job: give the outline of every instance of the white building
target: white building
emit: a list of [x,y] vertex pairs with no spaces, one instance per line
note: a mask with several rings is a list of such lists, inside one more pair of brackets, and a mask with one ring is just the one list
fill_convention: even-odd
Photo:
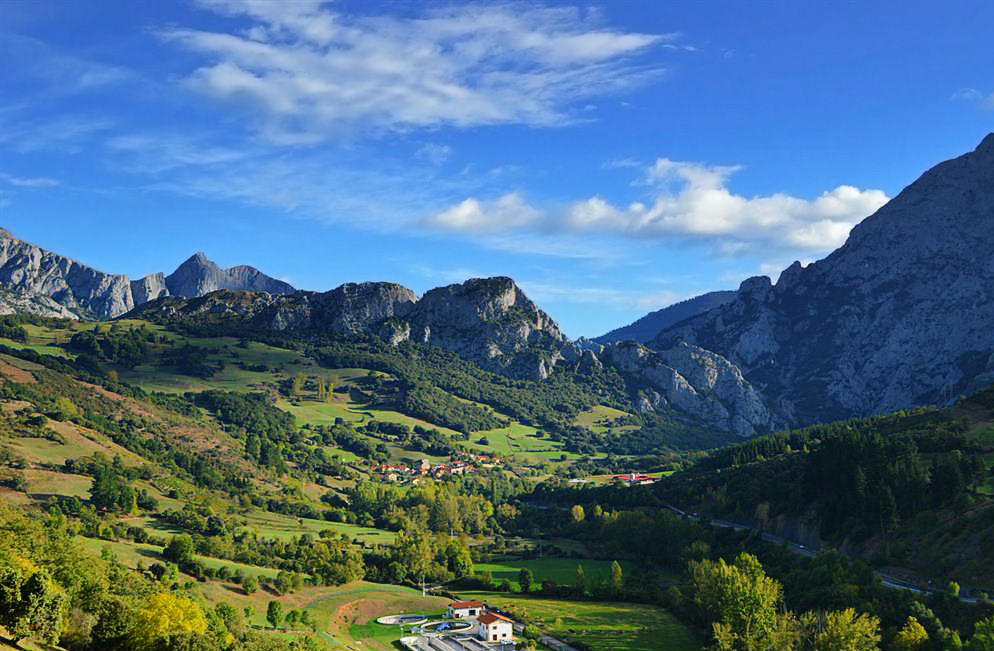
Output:
[[448,604],[448,618],[457,618],[474,617],[482,613],[484,608],[484,603],[477,601],[459,601]]
[[513,641],[513,621],[501,615],[494,613],[486,613],[478,618],[478,637],[482,640],[490,642],[496,642]]

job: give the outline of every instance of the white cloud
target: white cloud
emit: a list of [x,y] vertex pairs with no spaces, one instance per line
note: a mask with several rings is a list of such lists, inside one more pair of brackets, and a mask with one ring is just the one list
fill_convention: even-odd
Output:
[[394,130],[447,126],[464,127],[495,124],[560,125],[575,120],[572,106],[579,100],[637,85],[662,70],[635,64],[631,58],[657,44],[677,40],[680,35],[652,35],[601,28],[572,8],[541,8],[525,3],[492,6],[472,5],[433,10],[413,18],[344,15],[317,0],[274,2],[270,0],[200,0],[200,5],[217,12],[253,21],[253,25],[239,34],[176,28],[165,30],[162,37],[206,56],[211,60],[187,75],[184,82],[201,94],[251,109],[268,138],[285,143],[315,142],[355,127]]
[[0,180],[12,186],[19,188],[33,189],[53,187],[60,183],[52,178],[39,177],[33,178],[19,177],[0,172]]
[[507,219],[505,213],[472,198],[429,219],[433,226],[460,231],[511,231],[523,228],[555,230],[579,233],[612,233],[640,239],[666,239],[681,238],[709,242],[720,253],[730,255],[761,251],[770,245],[799,250],[828,251],[841,245],[854,225],[886,203],[888,197],[880,190],[862,190],[846,184],[825,192],[811,201],[780,193],[764,196],[748,197],[733,193],[728,187],[729,177],[740,168],[729,166],[710,166],[661,158],[644,170],[642,181],[649,189],[650,201],[634,201],[626,206],[618,206],[598,196],[542,211],[523,202],[520,196],[513,194],[516,213],[529,215],[529,219]]
[[525,203],[517,193],[510,193],[490,202],[482,202],[472,197],[429,218],[428,223],[433,226],[447,230],[478,232],[512,230],[530,226],[537,221],[540,216],[539,211]]
[[426,143],[415,152],[415,158],[426,161],[437,167],[443,165],[449,158],[452,152],[452,148],[446,145],[440,145],[436,143]]

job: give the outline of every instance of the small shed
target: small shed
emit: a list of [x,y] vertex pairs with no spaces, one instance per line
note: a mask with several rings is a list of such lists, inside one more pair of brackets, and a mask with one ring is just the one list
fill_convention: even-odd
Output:
[[477,601],[458,601],[448,604],[448,617],[453,618],[475,617],[482,613],[484,608],[484,603]]
[[513,620],[495,613],[486,613],[478,618],[478,637],[482,640],[490,642],[509,642],[513,641]]

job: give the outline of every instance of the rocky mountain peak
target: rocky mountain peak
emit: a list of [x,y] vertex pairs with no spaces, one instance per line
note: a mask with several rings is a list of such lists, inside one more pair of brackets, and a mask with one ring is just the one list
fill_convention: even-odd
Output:
[[994,318],[994,226],[994,137],[992,133],[972,152],[934,166],[853,230],[845,244],[825,259],[802,268],[797,262],[783,272],[773,292],[767,279],[747,279],[732,302],[661,332],[652,346],[667,350],[684,341],[718,353],[739,367],[746,378],[798,424],[879,413],[929,403],[948,403],[960,394],[994,383],[994,331],[988,325]]
[[219,267],[202,252],[198,252],[186,260],[171,274],[165,278],[166,287],[171,295],[187,298],[197,297],[221,289],[237,291],[259,291],[278,294],[292,293],[296,290],[287,283],[272,278],[249,266],[238,266],[226,270]]
[[296,290],[288,284],[271,278],[251,267],[245,266],[222,270],[201,252],[196,253],[181,264],[173,274],[155,273],[132,282],[125,276],[105,273],[18,239],[0,227],[0,312],[26,311],[45,316],[105,319],[117,317],[146,302],[167,296],[196,297],[218,289],[226,289],[288,294]]

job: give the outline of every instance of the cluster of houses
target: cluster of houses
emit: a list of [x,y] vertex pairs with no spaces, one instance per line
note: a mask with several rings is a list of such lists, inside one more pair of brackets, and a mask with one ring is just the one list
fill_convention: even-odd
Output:
[[633,472],[613,476],[613,480],[621,482],[628,486],[645,485],[656,483],[657,479],[649,476]]
[[500,614],[488,611],[484,603],[477,601],[458,601],[448,604],[448,618],[475,619],[477,625],[474,632],[479,639],[491,643],[502,643],[513,642],[514,629],[512,620]]
[[425,479],[441,480],[449,476],[460,476],[477,472],[479,468],[493,468],[502,463],[500,458],[483,455],[469,454],[463,459],[432,465],[426,458],[409,465],[397,465],[383,464],[372,468],[371,472],[387,482],[407,482],[416,484]]

